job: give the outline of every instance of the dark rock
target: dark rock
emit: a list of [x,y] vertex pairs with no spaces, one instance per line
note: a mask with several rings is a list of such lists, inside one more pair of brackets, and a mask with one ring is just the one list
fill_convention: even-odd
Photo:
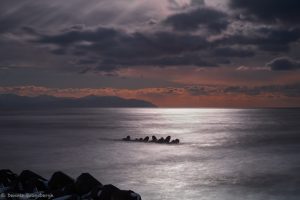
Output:
[[167,136],[165,140],[164,141],[165,143],[169,143],[171,139],[171,136]]
[[150,140],[149,136],[147,136],[144,138],[136,138],[133,140],[131,140],[130,136],[126,136],[128,137],[121,139],[124,141],[130,141],[141,142],[145,142],[145,143],[149,142],[149,141],[153,143],[168,144],[179,144],[180,142],[180,140],[179,139],[175,139],[171,141],[171,136],[167,136],[166,138],[161,137],[160,139],[157,139],[156,136],[153,135],[151,141]]
[[32,179],[36,179],[44,181],[48,181],[46,179],[39,175],[29,170],[26,170],[22,171],[18,178],[19,180],[24,181]]
[[114,198],[112,199],[128,200],[142,200],[140,195],[130,190],[120,190],[120,191],[115,193],[112,197]]
[[57,197],[53,197],[56,199],[54,200],[58,199],[57,200],[59,199],[62,200],[79,200],[84,198],[80,198],[80,196],[76,194],[68,194],[66,195],[61,196]]
[[174,141],[173,139],[171,143],[174,144],[179,144],[180,142],[180,140],[179,139],[175,139]]
[[99,191],[98,194],[99,195],[97,199],[100,200],[141,200],[141,199],[140,195],[130,190],[121,190],[118,188],[112,185],[105,185],[104,187],[103,185],[102,191]]
[[124,141],[130,141],[131,139],[131,137],[130,136],[126,136],[128,137],[121,139]]
[[160,143],[164,143],[164,138],[162,137],[156,142]]
[[156,136],[152,136],[152,138],[151,142],[157,142],[157,140]]
[[48,186],[50,190],[56,190],[64,188],[67,186],[72,185],[75,183],[74,179],[73,179],[67,175],[62,172],[58,171],[53,174],[48,183]]
[[146,136],[143,141],[146,142],[150,141],[149,140],[149,136]]
[[72,185],[68,185],[60,189],[47,191],[48,192],[52,194],[54,194],[52,195],[56,198],[65,196],[69,195],[74,196],[72,195],[76,194],[76,189],[74,184]]
[[[52,176],[50,180],[47,185],[47,180],[35,173],[29,170],[25,170],[18,176],[9,170],[0,170],[0,182],[1,188],[0,192],[8,193],[6,192],[23,194],[27,193],[32,194],[38,192],[46,194],[53,195],[52,199],[77,200],[81,199],[92,200],[141,200],[140,195],[130,190],[122,190],[112,185],[107,185],[103,186],[101,183],[88,173],[84,173],[79,176],[76,180],[76,182],[70,177],[62,172],[55,172]],[[37,199],[43,199],[42,197]]]
[[77,179],[75,183],[76,190],[79,195],[82,195],[88,193],[94,189],[96,187],[100,187],[103,185],[100,182],[88,173],[82,173]]
[[5,187],[13,186],[11,185],[16,181],[17,177],[17,175],[12,172],[13,171],[6,169],[2,169],[4,170],[0,170],[0,186],[1,184]]
[[24,192],[31,193],[38,191],[45,191],[47,190],[47,186],[46,184],[47,180],[39,175],[33,172],[28,170],[24,170],[19,176],[15,185],[15,190]]
[[100,198],[100,194],[102,193],[103,186],[97,186],[99,187],[94,187],[92,191],[91,190],[91,195],[90,195],[92,199],[96,199],[96,200]]

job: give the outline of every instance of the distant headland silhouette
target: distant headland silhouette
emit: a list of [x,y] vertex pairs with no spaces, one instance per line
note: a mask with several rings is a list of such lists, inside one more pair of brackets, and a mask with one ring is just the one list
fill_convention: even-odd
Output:
[[126,99],[115,96],[87,96],[79,98],[63,97],[58,97],[45,95],[32,97],[26,96],[21,96],[13,94],[0,94],[0,109],[13,109],[15,108],[20,109],[43,108],[73,108],[100,107],[104,108],[115,107],[140,107],[145,108],[150,107],[156,107],[155,105],[149,102],[143,100],[133,99]]

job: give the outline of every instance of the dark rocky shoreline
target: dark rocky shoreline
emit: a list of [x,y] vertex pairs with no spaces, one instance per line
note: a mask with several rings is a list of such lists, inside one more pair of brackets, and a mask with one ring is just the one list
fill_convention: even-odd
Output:
[[104,185],[91,175],[88,173],[83,173],[75,179],[60,171],[54,173],[49,180],[48,180],[37,174],[29,170],[24,170],[18,175],[7,169],[0,170],[0,199],[37,199],[69,200],[78,200],[82,199],[91,200],[141,200],[140,195],[130,190],[121,190],[113,185]]

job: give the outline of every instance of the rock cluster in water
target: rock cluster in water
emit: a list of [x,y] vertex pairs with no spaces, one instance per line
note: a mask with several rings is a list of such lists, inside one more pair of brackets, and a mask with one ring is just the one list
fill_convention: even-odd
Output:
[[5,169],[0,171],[0,199],[42,199],[65,200],[78,200],[82,199],[89,200],[141,200],[140,195],[130,190],[122,190],[112,185],[103,185],[96,179],[88,173],[83,173],[75,180],[69,176],[62,172],[55,172],[49,180],[48,180],[37,174],[28,170],[24,170],[19,176],[9,170]]
[[168,136],[165,138],[162,137],[159,139],[158,140],[156,136],[152,136],[152,137],[151,141],[149,136],[147,136],[144,138],[139,138],[131,139],[131,137],[129,136],[126,137],[121,140],[125,141],[138,142],[143,142],[147,143],[150,142],[164,144],[179,144],[180,142],[180,140],[178,139],[171,140],[171,136]]

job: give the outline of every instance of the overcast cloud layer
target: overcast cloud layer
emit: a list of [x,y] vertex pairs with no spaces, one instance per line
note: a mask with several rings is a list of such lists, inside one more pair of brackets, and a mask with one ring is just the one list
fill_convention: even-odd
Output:
[[[236,73],[243,73],[246,82],[242,87],[249,87],[255,85],[258,77],[267,81],[264,85],[299,85],[300,80],[294,79],[295,74],[300,76],[300,56],[299,52],[300,26],[300,2],[296,0],[214,0],[210,1],[196,0],[154,0],[150,1],[142,0],[73,0],[72,2],[61,0],[42,1],[30,0],[2,0],[0,4],[0,77],[0,86],[38,85],[36,80],[37,76],[44,76],[44,80],[49,80],[64,74],[74,83],[74,87],[78,87],[78,76],[88,76],[85,74],[98,74],[82,85],[95,88],[108,87],[120,87],[137,88],[139,84],[149,87],[155,81],[154,88],[159,83],[161,87],[169,86],[174,87],[192,85],[193,83],[178,81],[178,74],[182,74],[195,78],[194,74],[199,74],[199,82],[203,83],[201,70],[208,74],[207,70],[213,70],[217,75],[213,75],[209,84],[217,86],[219,81],[228,81],[228,85],[240,87]],[[162,78],[158,73],[156,77],[150,75],[156,68],[162,73],[166,72],[166,76]],[[40,86],[51,87],[57,86],[48,81],[40,81]],[[137,83],[133,86],[132,81],[142,78],[144,84]],[[26,82],[20,80],[24,77],[18,78],[23,72],[28,77]],[[167,73],[177,68],[177,73]],[[68,87],[62,83],[61,88]],[[283,86],[277,90],[285,90]],[[98,78],[104,80],[99,82]]]

